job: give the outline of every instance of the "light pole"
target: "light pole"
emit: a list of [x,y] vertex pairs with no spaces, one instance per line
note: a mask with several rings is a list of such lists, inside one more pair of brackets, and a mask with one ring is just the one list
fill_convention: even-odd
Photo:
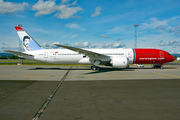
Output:
[[134,44],[134,48],[137,48],[137,26],[140,26],[137,24],[138,23],[134,24],[135,29],[134,33],[135,31],[134,36],[135,34],[134,38],[135,42]]

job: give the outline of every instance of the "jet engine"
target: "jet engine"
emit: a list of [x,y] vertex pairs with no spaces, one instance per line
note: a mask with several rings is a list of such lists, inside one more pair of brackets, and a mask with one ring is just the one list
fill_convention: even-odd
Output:
[[113,57],[110,63],[111,63],[113,68],[125,68],[129,67],[129,59],[126,57]]

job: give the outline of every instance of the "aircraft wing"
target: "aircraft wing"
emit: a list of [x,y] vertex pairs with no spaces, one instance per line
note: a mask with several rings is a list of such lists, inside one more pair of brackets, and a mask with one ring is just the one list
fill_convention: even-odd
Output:
[[34,56],[29,54],[13,51],[7,50],[3,50],[6,52],[11,53],[17,56],[25,58],[25,57]]
[[101,54],[91,51],[87,50],[74,47],[61,45],[55,44],[54,45],[68,49],[79,53],[82,54],[86,55],[84,56],[95,57],[110,57],[102,54]]

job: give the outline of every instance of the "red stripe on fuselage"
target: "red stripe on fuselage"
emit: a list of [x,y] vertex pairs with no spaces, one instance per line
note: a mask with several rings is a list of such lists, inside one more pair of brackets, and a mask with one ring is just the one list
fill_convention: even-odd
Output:
[[158,63],[163,64],[169,62],[170,62],[174,61],[174,57],[167,52],[163,50],[155,49],[134,49],[135,53],[135,64],[160,64]]

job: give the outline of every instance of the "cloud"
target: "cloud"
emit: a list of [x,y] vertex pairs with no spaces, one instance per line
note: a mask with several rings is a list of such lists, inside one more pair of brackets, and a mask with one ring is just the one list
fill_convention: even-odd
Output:
[[86,48],[90,48],[91,44],[88,42],[81,43],[77,42],[75,43],[75,47]]
[[108,33],[106,34],[115,34],[120,33],[120,32],[122,29],[123,28],[118,26],[116,27],[112,28],[114,29],[108,30]]
[[59,42],[55,42],[52,44],[59,44]]
[[166,42],[166,45],[171,46],[172,46],[177,42],[175,41],[171,40],[173,41]]
[[4,2],[4,0],[0,0],[0,13],[5,14],[6,13],[10,13],[18,11],[23,11],[25,8],[26,7],[28,6],[28,3],[22,2],[24,3],[20,4],[12,2]]
[[101,13],[100,14],[101,9],[100,5],[99,7],[94,8],[97,10],[94,11],[96,12],[92,14],[91,17],[95,17],[100,15]]
[[180,51],[178,50],[173,50],[169,53],[172,54],[180,54]]
[[103,45],[102,44],[102,48],[108,48],[114,45],[112,44],[114,43],[108,43]]
[[125,32],[130,30],[130,27],[128,27],[124,25],[122,26],[117,26],[107,31],[107,34],[119,34],[126,33],[128,32]]
[[178,27],[172,27],[168,29],[169,34],[170,33],[174,33],[177,37],[180,36],[180,26],[176,26]]
[[171,32],[175,32],[180,31],[180,26],[176,26],[178,27],[172,27],[167,31]]
[[77,34],[73,34],[71,38],[72,39],[78,36]]
[[59,5],[61,6],[57,6],[57,11],[60,11],[58,12],[54,15],[58,18],[63,19],[67,19],[71,17],[76,13],[79,11],[84,10],[80,7],[70,7],[67,5]]
[[163,29],[165,28],[161,25],[157,27],[155,28],[157,29]]
[[167,44],[165,43],[160,43],[159,46],[165,46]]
[[[54,16],[61,19],[67,19],[73,17],[73,15],[77,13],[78,12],[84,10],[80,7],[73,7],[71,6],[76,5],[77,0],[75,0],[72,4],[68,4],[69,0],[62,0],[61,4],[60,5],[56,5],[55,0],[51,0],[47,1],[44,2],[44,0],[40,0],[32,6],[32,10],[37,11],[35,14],[36,18],[38,16],[51,14],[55,12],[57,13]],[[79,18],[79,16],[74,16],[74,17],[78,18],[77,17]]]
[[116,41],[122,41],[123,39],[118,38]]
[[45,49],[56,49],[60,47],[53,45],[55,44],[59,44],[59,42],[55,42],[51,44],[45,43],[43,43],[42,47]]
[[84,42],[84,46],[87,47],[91,46],[92,45],[88,42]]
[[125,44],[119,43],[108,43],[103,45],[102,44],[102,48],[121,48],[127,46]]
[[19,47],[1,47],[0,49],[3,50],[14,50],[18,51],[19,49]]
[[10,50],[12,48],[10,47],[1,47],[1,49],[6,50]]
[[110,36],[103,35],[100,37],[109,38],[110,38]]
[[76,29],[77,30],[83,31],[87,30],[81,27],[75,22],[72,23],[70,23],[66,25],[67,28]]
[[55,0],[51,0],[43,2],[45,1],[43,0],[39,0],[37,3],[32,6],[32,10],[37,11],[35,14],[36,18],[38,16],[50,14],[56,11],[56,9]]
[[160,46],[174,46],[172,47],[180,46],[180,41],[176,41],[172,40],[171,41],[163,42],[160,41],[159,47]]
[[113,48],[121,48],[127,46],[121,43],[114,43],[112,47]]
[[94,46],[91,46],[91,48],[100,48],[96,45],[92,45]]
[[147,22],[148,23],[142,23],[142,28],[145,29],[155,29],[162,28],[162,26],[168,26],[168,24],[166,24],[170,21],[168,19],[166,20],[158,20],[157,18],[153,17],[154,18],[150,18]]
[[68,3],[70,1],[68,0],[62,0],[61,3]]

